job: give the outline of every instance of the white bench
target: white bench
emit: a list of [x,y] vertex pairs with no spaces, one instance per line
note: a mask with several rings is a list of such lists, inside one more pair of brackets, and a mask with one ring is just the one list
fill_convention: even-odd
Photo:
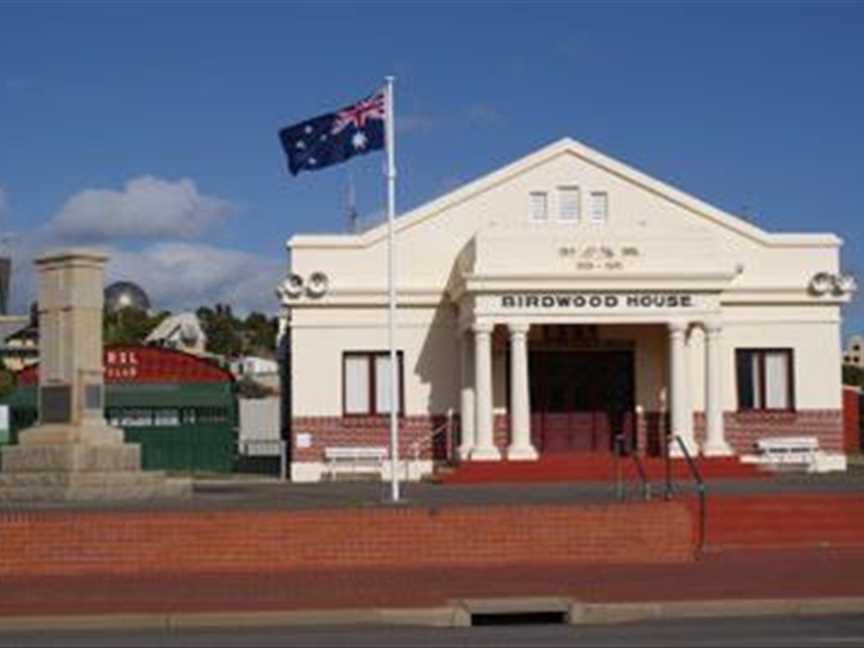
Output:
[[775,468],[790,467],[803,467],[809,470],[816,460],[819,453],[819,443],[816,437],[778,437],[757,440],[756,445],[761,462]]
[[374,473],[380,475],[382,470],[383,464],[388,455],[388,450],[383,447],[353,446],[351,447],[325,447],[324,454],[327,463],[326,469],[331,480],[335,479],[337,473],[342,473],[346,472],[351,474],[364,473]]

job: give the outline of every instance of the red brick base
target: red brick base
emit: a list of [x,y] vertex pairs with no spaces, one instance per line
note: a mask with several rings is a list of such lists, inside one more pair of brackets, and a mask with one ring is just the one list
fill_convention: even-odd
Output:
[[[830,452],[842,452],[844,441],[843,411],[839,410],[799,410],[795,412],[725,412],[724,419],[726,440],[738,455],[755,453],[756,439],[782,436],[816,436],[823,450]],[[320,462],[324,460],[324,448],[328,446],[374,445],[386,447],[389,443],[389,420],[385,417],[296,417],[293,423],[295,436],[292,461]],[[407,458],[430,459],[445,461],[453,459],[460,440],[459,415],[453,416],[448,427],[433,438],[432,432],[447,424],[447,416],[404,416],[400,421],[400,455]],[[636,431],[638,448],[647,456],[661,456],[668,425],[668,413],[645,412],[637,417]],[[510,443],[509,415],[497,414],[494,418],[494,440],[498,448],[504,451]],[[703,412],[694,412],[694,432],[697,443],[701,444],[705,437],[705,420]],[[296,448],[296,433],[310,433],[312,442],[309,448]]]
[[625,505],[452,507],[443,509],[355,509],[302,511],[158,512],[79,512],[0,514],[3,547],[0,553],[0,577],[100,573],[128,574],[274,571],[296,569],[343,569],[376,567],[491,566],[641,562],[685,562],[695,559],[691,515],[683,502],[652,502]]

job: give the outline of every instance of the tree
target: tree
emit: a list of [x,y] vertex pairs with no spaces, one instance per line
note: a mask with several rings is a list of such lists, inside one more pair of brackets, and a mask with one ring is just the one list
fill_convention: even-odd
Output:
[[275,352],[277,324],[276,318],[268,319],[266,315],[259,312],[253,311],[247,317],[243,323],[244,333],[244,353],[257,354],[264,352],[271,354]]
[[142,345],[146,338],[170,313],[165,311],[153,316],[142,310],[130,306],[113,311],[106,311],[103,320],[103,336],[105,345]]
[[4,368],[0,368],[0,398],[4,398],[15,390],[16,385],[14,373]]
[[842,380],[843,384],[864,387],[864,368],[855,365],[844,364],[842,368]]

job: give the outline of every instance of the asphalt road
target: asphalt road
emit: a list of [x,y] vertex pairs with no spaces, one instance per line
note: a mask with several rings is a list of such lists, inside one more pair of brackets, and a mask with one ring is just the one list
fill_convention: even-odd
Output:
[[228,630],[139,631],[73,632],[32,632],[0,635],[0,646],[114,646],[121,647],[144,646],[213,647],[246,646],[358,646],[362,647],[413,646],[540,646],[713,647],[740,646],[827,647],[864,646],[864,615],[851,616],[775,617],[649,622],[601,626],[517,625],[462,628],[354,627],[304,627]]

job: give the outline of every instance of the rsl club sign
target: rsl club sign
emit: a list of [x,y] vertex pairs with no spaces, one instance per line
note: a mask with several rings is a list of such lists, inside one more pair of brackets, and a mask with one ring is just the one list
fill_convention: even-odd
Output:
[[629,293],[607,292],[564,292],[560,293],[518,294],[500,295],[500,308],[514,310],[559,310],[563,311],[598,310],[608,311],[623,310],[687,310],[697,305],[693,295],[689,293],[675,292],[635,292]]

